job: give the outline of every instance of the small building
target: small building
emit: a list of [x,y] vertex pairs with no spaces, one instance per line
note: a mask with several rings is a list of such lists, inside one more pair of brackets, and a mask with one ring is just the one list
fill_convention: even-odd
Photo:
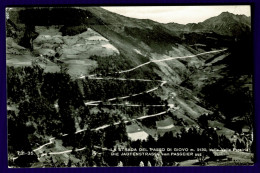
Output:
[[226,151],[219,151],[215,150],[217,151],[211,151],[210,158],[210,160],[219,161],[223,160],[227,160],[228,158],[227,157],[228,155]]

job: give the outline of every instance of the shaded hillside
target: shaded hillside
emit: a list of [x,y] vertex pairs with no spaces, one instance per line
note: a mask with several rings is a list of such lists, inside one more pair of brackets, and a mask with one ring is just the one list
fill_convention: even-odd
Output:
[[[250,35],[244,38],[232,45],[229,49],[229,53],[223,53],[217,56],[211,58],[205,61],[205,64],[201,71],[198,71],[192,75],[185,81],[181,85],[189,88],[193,90],[195,95],[197,93],[200,97],[204,98],[204,106],[213,108],[221,112],[226,117],[225,124],[229,125],[232,128],[237,129],[242,128],[245,124],[249,125],[253,123],[253,87],[252,89],[253,81],[253,65],[252,36]],[[232,120],[239,117],[239,121]],[[241,124],[236,124],[239,122]]]
[[171,32],[163,27],[159,25],[155,25],[152,29],[141,29],[137,27],[125,27],[125,29],[124,29],[127,36],[131,36],[133,38],[141,40],[153,50],[159,53],[165,53],[165,51],[168,51],[172,49],[172,46],[176,45],[176,43],[180,43],[180,38],[175,35]]

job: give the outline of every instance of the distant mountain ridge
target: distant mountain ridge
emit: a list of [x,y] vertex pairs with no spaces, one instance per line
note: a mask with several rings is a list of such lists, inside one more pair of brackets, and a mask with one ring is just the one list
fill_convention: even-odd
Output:
[[236,15],[232,13],[227,12],[223,12],[219,15],[205,20],[205,21],[197,23],[189,23],[185,25],[174,23],[169,23],[164,25],[169,29],[178,31],[189,32],[204,32],[202,31],[214,32],[221,35],[236,36],[240,36],[243,32],[247,32],[251,30],[251,17],[248,17],[244,15]]

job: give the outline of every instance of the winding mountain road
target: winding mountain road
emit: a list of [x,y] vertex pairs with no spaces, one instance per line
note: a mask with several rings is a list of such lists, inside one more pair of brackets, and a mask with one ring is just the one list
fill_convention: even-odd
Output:
[[[131,121],[139,120],[143,120],[144,119],[153,117],[162,115],[167,113],[168,111],[169,110],[161,112],[155,114],[147,115],[142,116],[137,118],[134,118],[128,121],[127,120],[123,121],[124,122],[123,123],[127,123]],[[99,127],[91,129],[91,131],[96,131],[107,128],[111,126],[111,124],[106,124],[104,125],[103,125]],[[48,154],[53,155],[54,155],[70,153],[73,151],[71,150],[65,150],[67,151],[55,152],[51,152]],[[52,144],[54,139],[56,138],[52,138],[51,137],[50,142],[47,143],[32,151],[37,151],[41,149],[45,146]],[[73,134],[77,134],[85,131],[88,129],[82,129],[77,131]],[[81,151],[87,148],[83,147],[83,148],[77,149],[75,149],[76,153],[77,151]],[[117,125],[121,123],[122,123],[120,120],[119,122],[112,123],[114,124],[112,125]],[[48,155],[45,153],[40,156],[42,157]],[[111,149],[103,148],[105,150],[109,150]],[[69,134],[63,134],[66,136]],[[177,110],[180,108],[176,109]]]
[[[217,50],[205,52],[194,55],[190,55],[181,57],[173,57],[157,60],[152,60],[142,64],[130,69],[121,71],[119,72],[115,72],[115,74],[119,74],[133,71],[135,70],[151,63],[154,63],[166,61],[177,59],[182,59],[194,57],[202,55],[214,53],[224,51],[228,49],[223,49],[221,50]],[[118,99],[122,100],[133,96],[137,96],[145,93],[149,93],[154,91],[158,89],[160,87],[158,86],[149,90],[138,93],[131,95],[124,96],[116,98],[112,98],[108,99],[108,101],[112,101]],[[104,78],[100,77],[98,78],[94,78],[92,79],[103,80],[126,80],[139,81],[143,81],[150,82],[148,81],[153,81],[155,80],[143,79],[134,79],[114,78]],[[150,115],[146,115],[133,119],[130,120],[130,121],[146,119],[147,118],[153,117],[165,114],[169,111],[168,110],[159,113]],[[44,144],[33,150],[34,151],[38,151],[42,149],[46,146],[52,144],[56,138],[55,137],[51,138],[50,138],[48,143]],[[67,151],[57,152],[51,152],[49,153],[50,155],[54,155],[70,153],[73,151],[71,150],[65,150]],[[110,124],[106,124],[99,127],[90,130],[95,131],[96,131],[107,128],[111,126]],[[85,102],[85,105],[97,105],[97,103],[103,102],[100,100],[98,101],[93,101]],[[85,131],[88,129],[82,129],[76,132],[73,134],[77,134]],[[161,82],[160,86],[166,85],[167,81],[161,81],[157,80]],[[75,149],[75,151],[81,151],[87,148],[85,147],[79,149]],[[94,75],[88,75],[87,77],[92,77],[97,76],[97,74],[92,74]],[[82,76],[78,78],[80,79],[84,79],[86,78],[86,76]],[[116,122],[112,125],[117,125],[121,123],[122,122]],[[98,147],[105,150],[109,150],[110,149]],[[46,153],[45,153],[41,155],[41,157],[47,155]],[[163,106],[161,105],[149,105],[152,106]],[[124,104],[113,104],[116,105],[126,105]],[[63,136],[67,136],[69,134],[63,134]],[[130,122],[128,121],[124,121],[124,123]],[[140,106],[138,105],[130,105],[133,106]],[[94,146],[97,147],[99,146]]]
[[[116,97],[108,99],[106,100],[109,101],[113,101],[117,99],[120,100],[126,99],[130,97],[133,97],[144,94],[145,93],[149,93],[154,91],[158,89],[160,87],[158,87],[158,86],[151,89],[138,93],[130,95],[120,97]],[[103,102],[102,100],[97,100],[99,101],[92,101],[86,102],[84,103],[87,107],[87,105],[91,105]],[[161,81],[161,82],[160,86],[162,86],[166,84],[168,82],[166,81]],[[141,80],[140,78],[139,80]]]
[[[151,63],[155,63],[159,62],[168,61],[176,59],[183,59],[199,56],[207,54],[210,54],[220,52],[227,50],[228,49],[220,49],[222,50],[217,50],[205,52],[194,55],[181,56],[177,57],[171,57],[163,59],[155,60],[151,60],[145,63],[141,64],[137,66],[127,70],[123,70],[118,72],[114,72],[113,74],[120,74],[130,72],[142,67]],[[99,75],[97,74],[91,74],[93,75],[88,75],[87,77],[91,77]],[[82,79],[86,77],[86,76],[81,76],[80,78]],[[111,74],[113,73],[108,73]]]

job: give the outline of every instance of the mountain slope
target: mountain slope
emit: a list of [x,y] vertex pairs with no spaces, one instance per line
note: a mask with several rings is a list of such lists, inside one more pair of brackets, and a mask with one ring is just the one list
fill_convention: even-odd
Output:
[[220,16],[213,17],[202,22],[202,25],[205,25],[207,29],[208,28],[219,34],[223,35],[234,36],[238,37],[239,36],[244,33],[250,32],[251,28],[251,18],[243,15],[235,15],[228,12],[224,12],[219,15]]

